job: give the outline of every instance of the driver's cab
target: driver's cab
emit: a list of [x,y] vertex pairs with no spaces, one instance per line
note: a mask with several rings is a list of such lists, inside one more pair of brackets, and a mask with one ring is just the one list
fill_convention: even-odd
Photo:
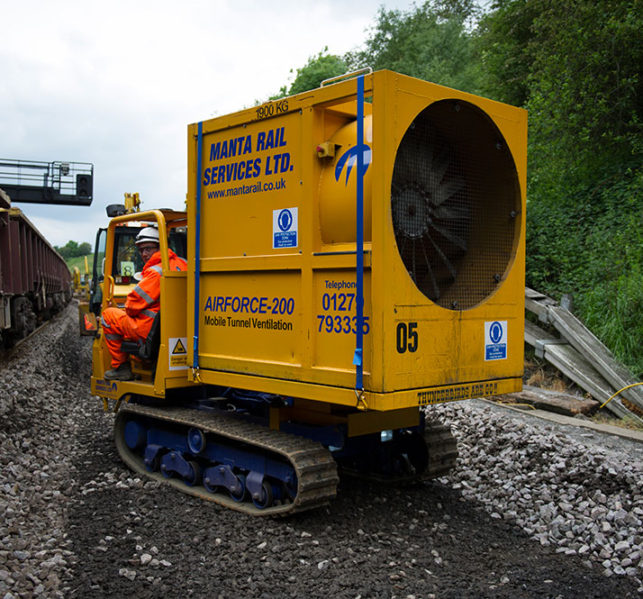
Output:
[[[119,400],[125,395],[133,393],[152,397],[163,398],[168,388],[179,388],[190,384],[187,379],[187,272],[169,270],[168,247],[181,257],[187,259],[187,221],[185,212],[177,212],[170,210],[152,210],[113,217],[107,229],[98,231],[94,264],[94,275],[90,298],[90,313],[96,316],[97,329],[93,347],[92,394]],[[142,360],[134,354],[130,360],[135,377],[132,381],[105,381],[104,374],[110,367],[110,355],[102,335],[100,324],[100,312],[110,306],[123,308],[127,295],[136,285],[143,263],[135,245],[135,237],[141,229],[150,225],[158,227],[159,235],[162,272],[161,280],[160,337],[157,359],[153,362]]]
[[[113,280],[113,295],[116,306],[123,307],[127,295],[136,284],[138,275],[142,270],[144,265],[141,257],[135,246],[135,239],[138,234],[147,224],[142,222],[135,221],[121,224],[114,228],[111,255],[111,268],[109,274]],[[92,284],[90,291],[90,311],[99,316],[102,303],[102,284],[105,278],[106,267],[107,228],[102,228],[97,231],[94,256]],[[168,245],[179,257],[187,258],[187,230],[185,226],[179,226],[168,229]]]

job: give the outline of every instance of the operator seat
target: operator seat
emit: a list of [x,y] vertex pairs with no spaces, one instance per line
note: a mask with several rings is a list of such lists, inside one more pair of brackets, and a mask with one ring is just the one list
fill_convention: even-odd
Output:
[[149,333],[145,339],[133,340],[123,340],[121,343],[121,350],[126,353],[130,354],[131,358],[132,372],[139,375],[142,378],[152,380],[156,367],[156,361],[158,356],[160,345],[160,325],[161,319],[159,310],[154,317]]

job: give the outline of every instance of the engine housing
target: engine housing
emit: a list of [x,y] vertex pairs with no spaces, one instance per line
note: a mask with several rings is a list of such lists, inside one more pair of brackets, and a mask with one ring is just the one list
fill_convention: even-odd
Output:
[[[391,72],[380,71],[364,76],[363,145],[357,141],[358,87],[355,78],[229,115],[188,126],[189,169],[187,206],[189,223],[188,326],[188,362],[198,368],[202,382],[259,390],[323,402],[389,410],[519,390],[523,371],[526,151],[527,116],[524,110]],[[363,175],[363,278],[358,280],[356,267],[357,237],[356,195],[358,175]],[[358,353],[356,298],[361,285],[364,299],[363,348]],[[361,360],[363,389],[356,389],[356,365]],[[357,156],[362,151],[364,170],[359,174]]]

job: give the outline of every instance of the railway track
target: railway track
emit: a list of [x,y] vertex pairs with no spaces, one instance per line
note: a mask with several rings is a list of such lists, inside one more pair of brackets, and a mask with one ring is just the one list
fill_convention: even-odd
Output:
[[4,360],[9,360],[13,357],[21,352],[33,340],[38,337],[39,333],[49,325],[51,324],[52,319],[41,322],[31,333],[26,336],[17,340],[9,347],[4,347],[4,345],[0,344],[0,362]]

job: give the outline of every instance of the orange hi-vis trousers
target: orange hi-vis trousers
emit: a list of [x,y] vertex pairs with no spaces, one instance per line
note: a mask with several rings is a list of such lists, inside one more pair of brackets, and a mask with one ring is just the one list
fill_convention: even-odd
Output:
[[[127,362],[129,355],[121,350],[120,345],[123,340],[134,340],[145,339],[149,333],[153,322],[153,317],[143,313],[137,317],[129,317],[124,310],[118,308],[110,307],[102,311],[101,322],[106,343],[111,356],[111,364],[112,368],[116,368],[121,364]],[[144,312],[152,312],[148,310]]]

